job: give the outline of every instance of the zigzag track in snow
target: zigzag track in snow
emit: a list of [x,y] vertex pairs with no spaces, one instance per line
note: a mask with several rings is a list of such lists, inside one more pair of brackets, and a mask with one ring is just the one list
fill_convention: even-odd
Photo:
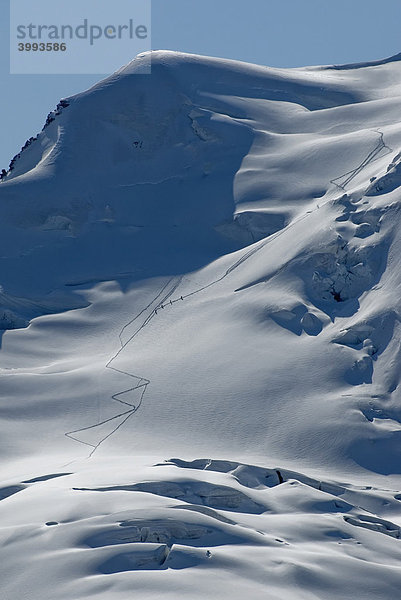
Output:
[[[110,418],[89,426],[66,432],[65,436],[92,448],[89,457],[93,455],[100,445],[114,434],[138,411],[142,404],[146,390],[151,381],[143,377],[112,367],[113,362],[127,346],[150,322],[157,315],[159,311],[191,297],[221,282],[242,264],[272,241],[282,235],[309,215],[331,201],[330,197],[326,202],[305,213],[281,230],[256,243],[256,247],[251,248],[229,267],[222,275],[211,282],[177,298],[171,300],[171,297],[181,284],[183,276],[169,279],[156,296],[134,317],[123,326],[119,334],[120,347],[104,367],[130,377],[137,382],[135,386],[121,391],[111,396],[112,400],[131,408]],[[391,152],[391,148],[385,144],[384,135],[381,131],[376,131],[380,136],[379,142],[357,168],[330,181],[339,188],[343,190],[366,166],[375,160],[384,148]],[[95,445],[85,441],[74,435],[94,429],[118,419],[122,419],[111,432],[104,436]],[[151,311],[134,333],[124,343],[123,338],[124,332],[142,315],[150,308]],[[141,389],[139,400],[135,405],[121,399],[121,396]],[[342,185],[335,182],[347,175],[349,175]],[[157,302],[156,306],[152,310],[151,307]]]
[[[172,280],[170,279],[162,288],[158,294],[153,300],[122,328],[119,334],[120,347],[108,362],[105,367],[114,371],[128,376],[137,381],[136,385],[112,395],[113,400],[130,407],[129,409],[110,418],[89,426],[66,432],[65,436],[76,441],[93,448],[89,455],[91,457],[100,445],[120,429],[128,420],[141,406],[148,384],[149,386],[150,380],[116,368],[111,365],[121,352],[151,319],[154,314],[154,311],[146,318],[144,322],[128,340],[124,343],[122,337],[125,330],[158,300],[168,287]],[[92,430],[120,418],[122,419],[111,432],[104,436],[95,444],[93,444],[81,439],[75,435],[87,431]],[[120,396],[141,389],[139,401],[136,405],[121,399]],[[162,303],[173,293],[178,286],[181,279],[180,279],[163,298]]]
[[[92,448],[89,457],[91,457],[101,444],[114,434],[135,414],[142,404],[147,387],[152,382],[145,378],[111,366],[112,363],[126,347],[150,322],[157,315],[160,310],[172,306],[176,303],[191,297],[221,282],[237,268],[269,243],[307,216],[308,212],[282,230],[259,242],[256,248],[252,248],[228,268],[220,277],[205,285],[200,287],[193,291],[171,300],[170,298],[182,282],[183,276],[178,277],[174,283],[174,278],[170,279],[163,287],[155,298],[133,318],[124,325],[119,334],[120,347],[108,362],[105,367],[119,373],[129,376],[139,382],[134,387],[123,390],[111,396],[112,400],[131,407],[131,408],[110,418],[88,426],[64,433],[66,437]],[[85,441],[74,435],[87,431],[92,430],[120,418],[122,419],[114,429],[94,444]],[[122,337],[125,330],[150,308],[163,294],[172,283],[171,288],[156,305],[133,334],[124,342]],[[143,388],[138,404],[134,405],[121,399],[120,396],[136,390]]]
[[[183,278],[182,276],[178,277],[174,283],[174,278],[170,279],[162,288],[156,297],[134,317],[124,325],[119,334],[120,347],[104,367],[128,376],[136,380],[137,384],[133,387],[120,391],[110,397],[113,400],[130,407],[129,409],[112,417],[91,425],[67,432],[63,435],[73,440],[92,448],[89,457],[91,457],[101,444],[114,434],[135,414],[142,404],[147,387],[151,382],[149,379],[127,372],[112,366],[112,363],[126,347],[150,322],[158,313],[162,309],[184,300],[219,283],[244,262],[261,249],[269,242],[272,241],[273,235],[264,240],[255,248],[253,248],[228,268],[222,276],[203,286],[189,293],[167,302],[172,295],[178,288]],[[122,419],[113,430],[103,437],[95,445],[79,438],[76,434],[95,429],[118,419]],[[123,333],[130,326],[142,315],[165,293],[162,298],[151,311],[138,328],[124,343],[123,339]],[[120,398],[120,396],[137,390],[143,388],[140,394],[139,402],[135,405]],[[171,284],[171,290],[166,291]]]

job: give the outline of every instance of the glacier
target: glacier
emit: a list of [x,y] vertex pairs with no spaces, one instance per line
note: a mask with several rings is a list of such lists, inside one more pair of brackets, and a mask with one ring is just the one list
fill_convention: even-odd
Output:
[[401,56],[362,64],[280,69],[169,51],[142,53],[114,74],[83,93],[61,100],[38,135],[30,138],[0,179],[0,274],[0,432],[1,436],[0,531],[2,598],[125,600],[132,597],[155,598],[287,600],[355,598],[386,600],[397,596],[401,580],[401,350],[400,208],[401,204]]

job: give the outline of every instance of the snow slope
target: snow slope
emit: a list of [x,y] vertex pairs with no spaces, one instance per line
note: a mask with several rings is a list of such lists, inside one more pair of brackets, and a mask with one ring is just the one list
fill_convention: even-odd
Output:
[[[400,326],[401,88],[400,56],[368,64],[284,70],[163,51],[144,54],[90,90],[61,102],[40,134],[23,149],[0,184],[1,310],[0,432],[1,436],[0,530],[2,598],[67,599],[185,598],[320,599],[386,599],[398,597],[401,580],[401,467]],[[152,75],[140,74],[151,57]]]

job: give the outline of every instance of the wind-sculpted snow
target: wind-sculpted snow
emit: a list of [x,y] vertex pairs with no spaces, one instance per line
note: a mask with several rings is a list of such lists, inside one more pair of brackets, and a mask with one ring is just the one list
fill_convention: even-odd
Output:
[[[0,509],[11,521],[0,532],[7,537],[2,584],[7,597],[18,597],[29,581],[31,598],[51,597],[53,577],[57,577],[57,589],[61,597],[79,593],[99,595],[103,598],[127,593],[130,587],[156,596],[159,589],[168,597],[187,592],[196,583],[192,597],[222,598],[229,592],[240,596],[248,590],[255,599],[264,598],[268,589],[270,597],[280,599],[317,594],[320,599],[375,593],[379,599],[396,592],[399,580],[400,528],[392,519],[399,511],[400,502],[393,490],[323,480],[287,470],[218,459],[170,459],[151,467],[138,460],[133,468],[116,460],[99,461],[94,457],[91,465],[74,473],[38,474],[27,481],[15,512],[11,496],[0,504]],[[22,564],[24,554],[35,548],[35,554],[15,580],[11,569]],[[236,502],[224,502],[216,509],[216,497],[229,499],[236,497]],[[32,515],[29,524],[25,524],[21,509]],[[46,556],[47,570],[38,568]],[[233,578],[238,589],[231,592]],[[83,488],[82,482],[91,483],[91,487]]]
[[62,101],[39,135],[28,142],[0,182],[0,274],[1,390],[0,569],[2,598],[127,600],[131,596],[174,599],[336,600],[344,598],[391,600],[399,596],[401,544],[401,324],[400,218],[401,184],[400,56],[375,63],[283,70],[162,51],[152,54],[152,75],[140,74],[148,55],[141,55],[112,76],[83,93]]

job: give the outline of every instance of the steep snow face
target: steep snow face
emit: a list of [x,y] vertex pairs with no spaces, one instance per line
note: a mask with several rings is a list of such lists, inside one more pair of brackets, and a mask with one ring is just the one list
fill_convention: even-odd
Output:
[[[360,164],[380,139],[377,127],[390,122],[394,129],[398,108],[395,100],[370,100],[379,96],[369,70],[363,80],[351,70],[352,75],[316,69],[285,71],[166,52],[153,53],[153,76],[140,75],[150,56],[142,55],[111,77],[83,94],[61,101],[55,112],[50,114],[43,131],[19,154],[1,185],[4,245],[1,284],[8,299],[3,308],[12,311],[12,302],[29,300],[35,302],[15,316],[15,321],[82,304],[68,294],[65,285],[82,281],[101,279],[111,280],[128,272],[137,279],[158,275],[179,274],[200,268],[212,260],[284,228],[315,199],[325,195],[333,178],[341,184],[341,174]],[[374,67],[381,83],[390,66]],[[377,173],[378,163],[365,167],[363,177]],[[395,88],[398,63],[393,64],[390,74]],[[14,275],[17,267],[20,275],[17,281]],[[389,150],[383,147],[379,158]]]
[[[30,592],[33,599],[51,599],[58,581],[58,597],[126,598],[133,585],[147,597],[219,598],[236,597],[271,598],[392,598],[399,587],[401,468],[400,326],[401,74],[399,58],[363,65],[282,70],[170,52],[154,52],[151,75],[140,74],[150,55],[142,55],[90,90],[62,101],[40,134],[27,145],[0,184],[1,221],[0,326],[2,332],[0,430],[3,454],[0,511],[9,526],[0,531],[8,541],[3,584],[10,600]],[[39,558],[17,582],[12,574],[27,552]],[[40,564],[51,548],[53,578],[44,578]],[[210,577],[193,590],[202,568]],[[232,592],[232,577],[240,583]]]

